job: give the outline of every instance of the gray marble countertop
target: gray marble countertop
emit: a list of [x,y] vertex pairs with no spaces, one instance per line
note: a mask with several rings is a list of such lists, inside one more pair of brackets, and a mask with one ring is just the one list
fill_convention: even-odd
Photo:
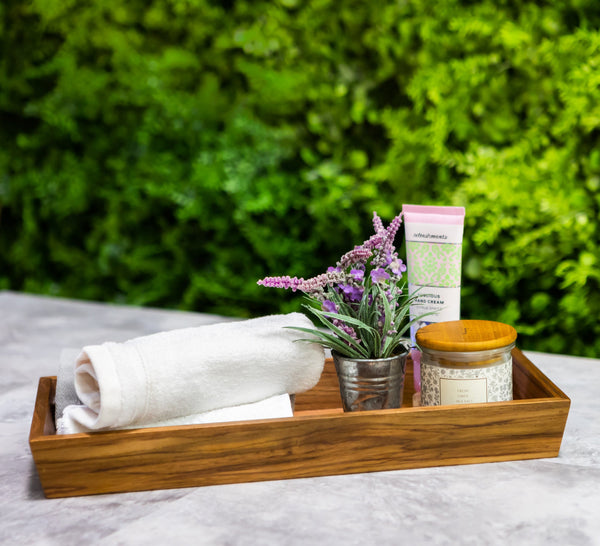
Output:
[[215,322],[223,318],[209,315],[111,305],[28,295],[3,291],[0,296],[0,545],[69,544],[199,544],[222,545],[299,544],[460,544],[589,545],[600,544],[600,397],[596,391],[600,382],[600,360],[527,352],[529,359],[573,400],[560,452],[557,458],[303,479],[58,499],[45,499],[27,442],[39,376],[56,375],[60,350],[109,340],[118,341],[163,330]]

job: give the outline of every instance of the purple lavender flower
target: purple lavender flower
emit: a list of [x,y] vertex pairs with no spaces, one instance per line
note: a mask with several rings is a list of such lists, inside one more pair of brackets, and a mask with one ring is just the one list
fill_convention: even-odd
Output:
[[324,300],[322,304],[322,309],[325,311],[332,313],[337,313],[338,309],[336,304],[330,300]]
[[387,240],[393,243],[394,238],[402,222],[402,213],[398,214],[388,226],[386,230],[387,232]]
[[367,241],[361,246],[373,249],[374,256],[370,264],[374,267],[382,267],[388,265],[389,261],[385,258],[390,254],[395,254],[394,239],[402,221],[402,214],[397,215],[392,221],[387,228],[384,228],[380,218],[374,213],[373,223],[376,233]]
[[384,230],[384,227],[381,219],[374,210],[373,215],[373,224],[374,230],[376,234],[379,233]]
[[375,249],[379,249],[385,241],[385,235],[384,237],[385,232],[380,232],[382,233],[377,233],[373,235],[366,241],[360,246],[363,248],[370,249],[368,250]]
[[306,293],[312,293],[316,291],[322,291],[325,286],[329,285],[333,285],[343,281],[345,279],[345,275],[334,268],[332,271],[328,271],[327,273],[319,275],[310,279],[304,280],[298,285],[298,289]]
[[364,292],[364,288],[347,284],[349,285],[342,285],[340,286],[344,294],[349,302],[355,303],[360,301]]
[[350,274],[354,279],[354,280],[358,282],[362,282],[364,278],[364,269],[358,269],[355,268],[351,269]]
[[397,255],[397,253],[388,251],[386,254],[386,264],[389,268],[396,276],[401,277],[402,273],[406,271],[406,265],[402,261]]
[[257,281],[257,284],[267,287],[290,289],[293,291],[299,290],[318,299],[324,299],[324,287],[328,285],[332,286],[340,283],[346,280],[346,274],[342,272],[337,268],[331,268],[328,272],[309,279],[286,276],[272,277],[267,277],[261,280]]
[[372,253],[371,249],[362,247],[363,246],[357,246],[352,250],[343,255],[340,259],[338,263],[338,269],[342,270],[346,268],[351,265],[354,265],[358,263],[364,263],[371,257]]
[[394,260],[390,265],[390,268],[392,272],[396,275],[400,277],[403,273],[407,271],[407,268],[405,264],[400,259],[396,259],[398,260]]
[[298,279],[297,277],[283,276],[279,276],[277,277],[267,277],[261,280],[257,281],[257,284],[267,287],[282,288],[286,289],[290,288],[295,292],[303,282],[305,282],[303,278]]
[[346,325],[343,321],[338,319],[334,319],[332,322],[335,326],[339,328],[351,337],[356,340],[360,343],[360,341],[354,329],[350,326]]
[[376,283],[380,283],[390,279],[390,275],[382,268],[378,267],[378,268],[372,270],[370,274],[372,281]]
[[[309,279],[293,277],[267,277],[257,283],[261,285],[303,291],[315,302],[319,302],[321,310],[330,315],[328,318],[314,310],[319,317],[343,332],[343,339],[333,340],[323,337],[320,342],[332,349],[345,345],[353,350],[348,351],[354,355],[367,353],[376,355],[396,349],[385,346],[386,340],[402,331],[402,325],[390,324],[387,332],[382,331],[386,322],[393,318],[401,304],[398,300],[403,291],[396,285],[407,267],[399,257],[394,245],[394,239],[402,222],[402,214],[396,216],[386,228],[378,215],[374,211],[373,218],[374,234],[362,243],[343,255],[334,267],[329,267],[325,273]],[[371,327],[379,328],[381,336],[381,347],[373,347],[370,338],[360,339],[358,333],[345,319],[357,319],[359,314],[363,317],[367,316]],[[392,316],[386,317],[386,311],[392,312]],[[364,306],[369,306],[371,310],[366,310]]]

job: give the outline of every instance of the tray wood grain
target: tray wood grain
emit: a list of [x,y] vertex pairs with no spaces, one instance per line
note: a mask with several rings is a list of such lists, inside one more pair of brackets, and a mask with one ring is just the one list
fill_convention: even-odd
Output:
[[254,421],[181,426],[65,435],[55,435],[53,405],[56,377],[40,378],[29,440],[31,449],[45,495],[51,498],[105,493],[186,487],[440,466],[550,457],[558,456],[570,405],[570,399],[518,350],[513,352],[514,401],[494,403],[412,408],[412,364],[408,362],[403,409],[349,413],[343,412],[333,363],[328,360],[319,384],[312,390],[296,396],[294,417]]

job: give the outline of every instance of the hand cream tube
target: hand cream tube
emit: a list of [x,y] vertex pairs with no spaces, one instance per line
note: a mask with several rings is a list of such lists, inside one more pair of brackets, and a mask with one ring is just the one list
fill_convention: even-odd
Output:
[[[460,319],[460,299],[462,248],[465,207],[403,205],[402,210],[404,218],[409,295],[418,291],[423,296],[417,298],[409,310],[411,319],[426,313],[431,313],[411,327],[411,344],[415,344],[416,331],[427,324]],[[420,352],[414,348],[411,352],[414,365],[414,377],[415,395],[412,405],[420,405]]]

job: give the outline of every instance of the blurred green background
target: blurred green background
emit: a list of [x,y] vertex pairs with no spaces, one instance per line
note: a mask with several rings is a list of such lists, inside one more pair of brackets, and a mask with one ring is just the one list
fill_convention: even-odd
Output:
[[517,326],[521,348],[593,356],[600,356],[600,232],[600,4],[595,0],[533,2],[523,1],[452,1],[433,3],[417,0],[368,2],[349,0],[210,1],[206,0],[3,0],[0,9],[0,289],[246,316],[298,309],[299,295],[256,286],[256,280],[267,275],[315,276],[370,234],[372,210],[388,221],[407,203],[466,206],[462,304],[462,317],[500,320]]

